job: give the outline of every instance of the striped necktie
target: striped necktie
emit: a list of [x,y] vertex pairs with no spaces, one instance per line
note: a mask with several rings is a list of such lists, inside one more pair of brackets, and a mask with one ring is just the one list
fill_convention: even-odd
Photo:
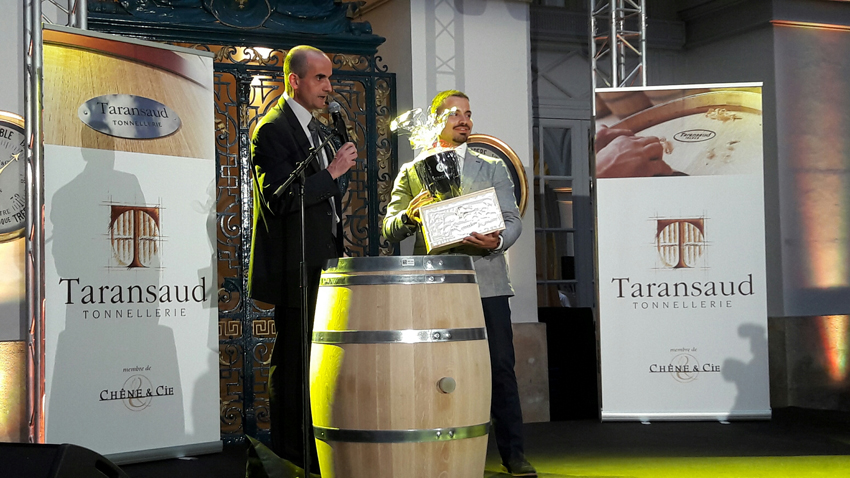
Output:
[[[314,148],[318,147],[326,137],[321,129],[321,124],[314,116],[308,124],[308,129],[311,133],[311,138]],[[337,234],[337,224],[340,220],[336,210],[334,198],[332,196],[329,200],[331,207],[333,219],[332,220],[332,232],[335,237]],[[327,148],[323,148],[323,150],[319,156],[320,169],[326,169],[329,163],[327,151]]]

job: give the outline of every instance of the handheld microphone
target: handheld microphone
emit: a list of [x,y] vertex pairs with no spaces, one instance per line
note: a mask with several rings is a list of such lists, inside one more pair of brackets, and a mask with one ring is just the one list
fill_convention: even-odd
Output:
[[336,134],[338,135],[343,143],[351,142],[350,141],[345,123],[340,112],[341,108],[338,102],[330,102],[328,105],[328,110],[331,116]]

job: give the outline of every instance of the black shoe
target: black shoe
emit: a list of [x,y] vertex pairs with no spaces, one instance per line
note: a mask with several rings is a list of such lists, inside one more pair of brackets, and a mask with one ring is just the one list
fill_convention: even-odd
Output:
[[519,477],[538,477],[537,473],[534,467],[522,456],[518,458],[512,459],[507,463],[502,464],[512,476]]

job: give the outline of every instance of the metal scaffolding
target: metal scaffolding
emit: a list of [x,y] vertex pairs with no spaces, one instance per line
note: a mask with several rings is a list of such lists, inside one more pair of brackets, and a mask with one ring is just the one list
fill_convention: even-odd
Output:
[[83,29],[87,29],[87,0],[41,0],[41,12],[42,22],[57,25],[61,25]]
[[43,200],[44,196],[42,126],[42,81],[43,61],[42,23],[48,23],[87,29],[87,0],[26,0],[24,6],[23,30],[24,62],[23,66],[26,149],[26,193],[27,201],[26,242],[27,338],[27,399],[26,416],[29,428],[28,443],[44,443],[44,308],[44,259]]
[[591,41],[590,41],[594,87],[609,87],[646,86],[646,31],[645,0],[590,0],[591,24]]

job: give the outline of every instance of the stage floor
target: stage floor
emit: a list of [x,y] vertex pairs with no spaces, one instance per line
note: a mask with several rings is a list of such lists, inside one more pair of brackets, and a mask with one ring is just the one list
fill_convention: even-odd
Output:
[[[709,422],[600,423],[594,420],[568,421],[529,424],[525,426],[527,456],[537,469],[541,478],[570,477],[653,477],[772,477],[850,477],[850,413],[787,408],[775,410],[771,421],[732,422],[728,424]],[[121,466],[131,478],[159,478],[164,477],[197,478],[203,477],[240,478],[245,476],[245,448],[229,445],[222,454]],[[499,458],[491,439],[484,478],[494,478],[510,476],[501,472]]]

